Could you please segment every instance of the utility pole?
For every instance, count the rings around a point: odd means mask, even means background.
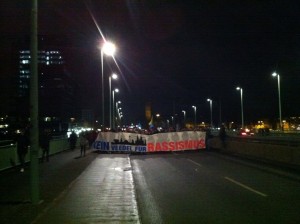
[[[39,118],[38,113],[38,34],[37,27],[38,21],[37,23],[38,17],[38,0],[32,0],[31,23],[31,41],[30,45],[31,53],[31,63],[30,86],[30,169],[31,201],[34,205],[39,203],[39,162],[38,158],[39,148],[39,131],[38,122]]]

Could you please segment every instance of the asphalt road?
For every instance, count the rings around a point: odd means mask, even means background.
[[[142,223],[230,223],[300,223],[300,183],[299,179],[289,176],[285,176],[286,173],[275,168],[213,153],[205,152],[181,152],[179,153],[173,153],[146,155],[132,155],[131,159],[138,204]]]

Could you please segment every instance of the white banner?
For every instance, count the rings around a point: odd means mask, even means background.
[[[100,132],[96,140],[93,145],[93,148],[96,150],[114,152],[148,152],[171,151],[196,150],[205,148],[205,132],[195,131],[186,131],[182,132],[177,132],[161,133],[150,135],[132,133],[118,132],[119,133],[111,132]]]

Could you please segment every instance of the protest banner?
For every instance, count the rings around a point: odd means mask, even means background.
[[[177,132],[159,133],[151,135],[147,135],[134,133],[120,132],[100,132],[98,135],[96,140],[93,145],[94,150],[104,151],[111,152],[153,152],[172,151],[195,150],[205,149],[205,132],[197,131],[184,131],[182,132]]]

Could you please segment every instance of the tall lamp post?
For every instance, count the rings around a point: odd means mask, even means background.
[[[113,128],[115,128],[115,124],[117,117],[115,115],[115,111],[119,112],[119,110],[118,105],[121,104],[121,101],[117,101],[116,103],[116,107],[114,108],[113,109]]]
[[[194,128],[196,128],[196,110],[197,110],[196,106],[193,105],[192,108],[194,108]]]
[[[273,77],[277,77],[278,85],[278,94],[279,110],[279,120],[280,124],[279,127],[280,125],[280,130],[282,130],[282,120],[281,105],[281,95],[280,80],[280,75],[278,73],[274,72],[272,75]]]
[[[115,74],[111,74],[113,75],[109,76],[109,89],[110,97],[109,95],[110,102],[109,103],[110,109],[109,107],[110,121],[110,129],[114,128],[112,126],[112,110],[111,112],[112,108],[112,105],[115,105],[113,104],[115,103],[111,104],[113,103],[111,101],[112,100],[111,93],[111,79],[116,79],[119,77]]]
[[[186,118],[186,111],[184,110],[182,110],[183,114],[183,122],[185,128]]]
[[[115,89],[112,91],[112,95],[113,105],[115,104],[114,101],[114,93],[117,92],[115,93],[119,92],[119,89]],[[114,128],[114,127],[113,126],[113,128]]]
[[[243,106],[243,89],[241,87],[237,87],[236,90],[240,91],[241,101],[241,114],[242,128],[244,128],[244,121]]]
[[[31,55],[30,70],[31,68],[30,81],[30,127],[31,125],[30,132],[30,179],[31,199],[32,204],[38,204],[40,195],[39,196],[40,191],[39,186],[39,161],[38,157],[39,147],[39,128],[38,122],[39,118],[38,113],[38,0],[32,0],[31,11],[31,41],[30,45],[31,51],[30,50]]]
[[[213,127],[213,123],[212,114],[212,100],[211,99],[207,99],[207,100],[210,104],[210,121],[211,129]]]
[[[103,60],[103,56],[104,54],[108,56],[113,56],[115,52],[116,47],[115,46],[113,43],[106,41],[105,41],[101,48],[101,65],[102,83],[102,121],[103,129],[105,126],[105,107],[104,98],[105,100],[104,93],[104,71]]]

